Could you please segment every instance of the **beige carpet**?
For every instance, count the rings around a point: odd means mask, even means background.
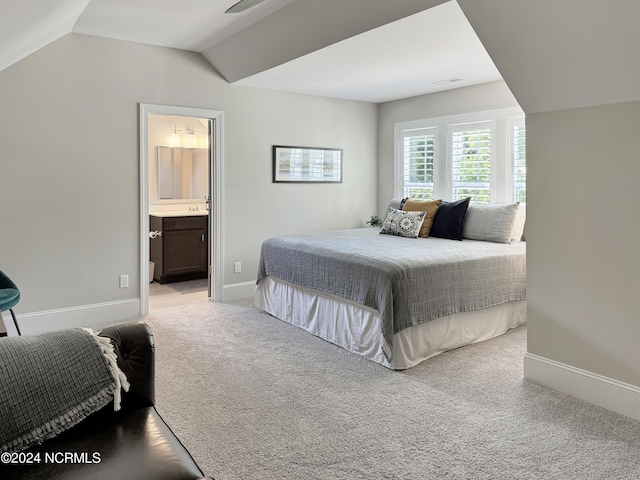
[[[505,480],[522,479],[603,480],[640,478],[640,423],[522,380],[522,372],[526,341],[526,327],[517,328],[498,338],[441,355],[403,372],[394,372],[356,356],[247,305],[203,303],[161,310],[146,318],[155,335],[157,349],[156,396],[158,409],[206,472],[218,480],[237,479],[345,479],[478,479]]]

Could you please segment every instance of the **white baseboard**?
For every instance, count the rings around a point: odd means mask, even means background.
[[[526,352],[524,360],[524,378],[549,387],[590,403],[640,421],[640,387],[629,384],[532,354]]]
[[[255,293],[256,281],[249,281],[245,282],[230,284],[225,284],[223,287],[223,297],[222,301],[226,302],[248,298],[253,298]]]
[[[140,298],[132,299],[71,307],[16,315],[19,327],[23,335],[43,333],[43,332],[76,327],[87,327],[125,322],[140,317]],[[6,313],[3,317],[9,335],[17,334],[11,316]]]

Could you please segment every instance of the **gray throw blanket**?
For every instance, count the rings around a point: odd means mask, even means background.
[[[459,241],[436,238],[407,238],[389,235],[380,235],[378,229],[361,228],[274,237],[263,242],[257,280],[269,275],[293,284],[349,299],[379,311],[382,321],[383,350],[388,360],[392,357],[392,336],[403,329],[455,313],[476,310],[526,298],[526,244],[503,244],[469,240]]]
[[[125,392],[129,387],[126,377],[118,368],[110,339],[97,336],[92,330],[76,328],[31,336],[0,338],[0,451],[18,452],[51,438],[75,425],[92,413],[98,411],[114,399],[114,409],[119,409],[121,385]]]

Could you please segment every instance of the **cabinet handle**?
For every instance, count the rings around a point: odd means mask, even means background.
[[[205,234],[201,235],[201,241],[204,242],[205,240],[205,235],[203,235]]]

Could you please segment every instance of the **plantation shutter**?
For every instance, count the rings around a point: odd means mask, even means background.
[[[524,203],[526,203],[526,136],[525,117],[518,117],[514,119],[513,142],[513,161],[514,183],[514,201]]]
[[[484,204],[490,203],[491,183],[492,136],[493,122],[487,121],[474,123],[452,125],[450,130],[451,152],[451,173],[452,198],[454,201],[471,196],[471,203]]]
[[[428,200],[433,199],[434,191],[434,170],[437,127],[413,130],[408,130],[403,132],[403,147],[404,177],[403,175],[404,196],[409,197]]]

